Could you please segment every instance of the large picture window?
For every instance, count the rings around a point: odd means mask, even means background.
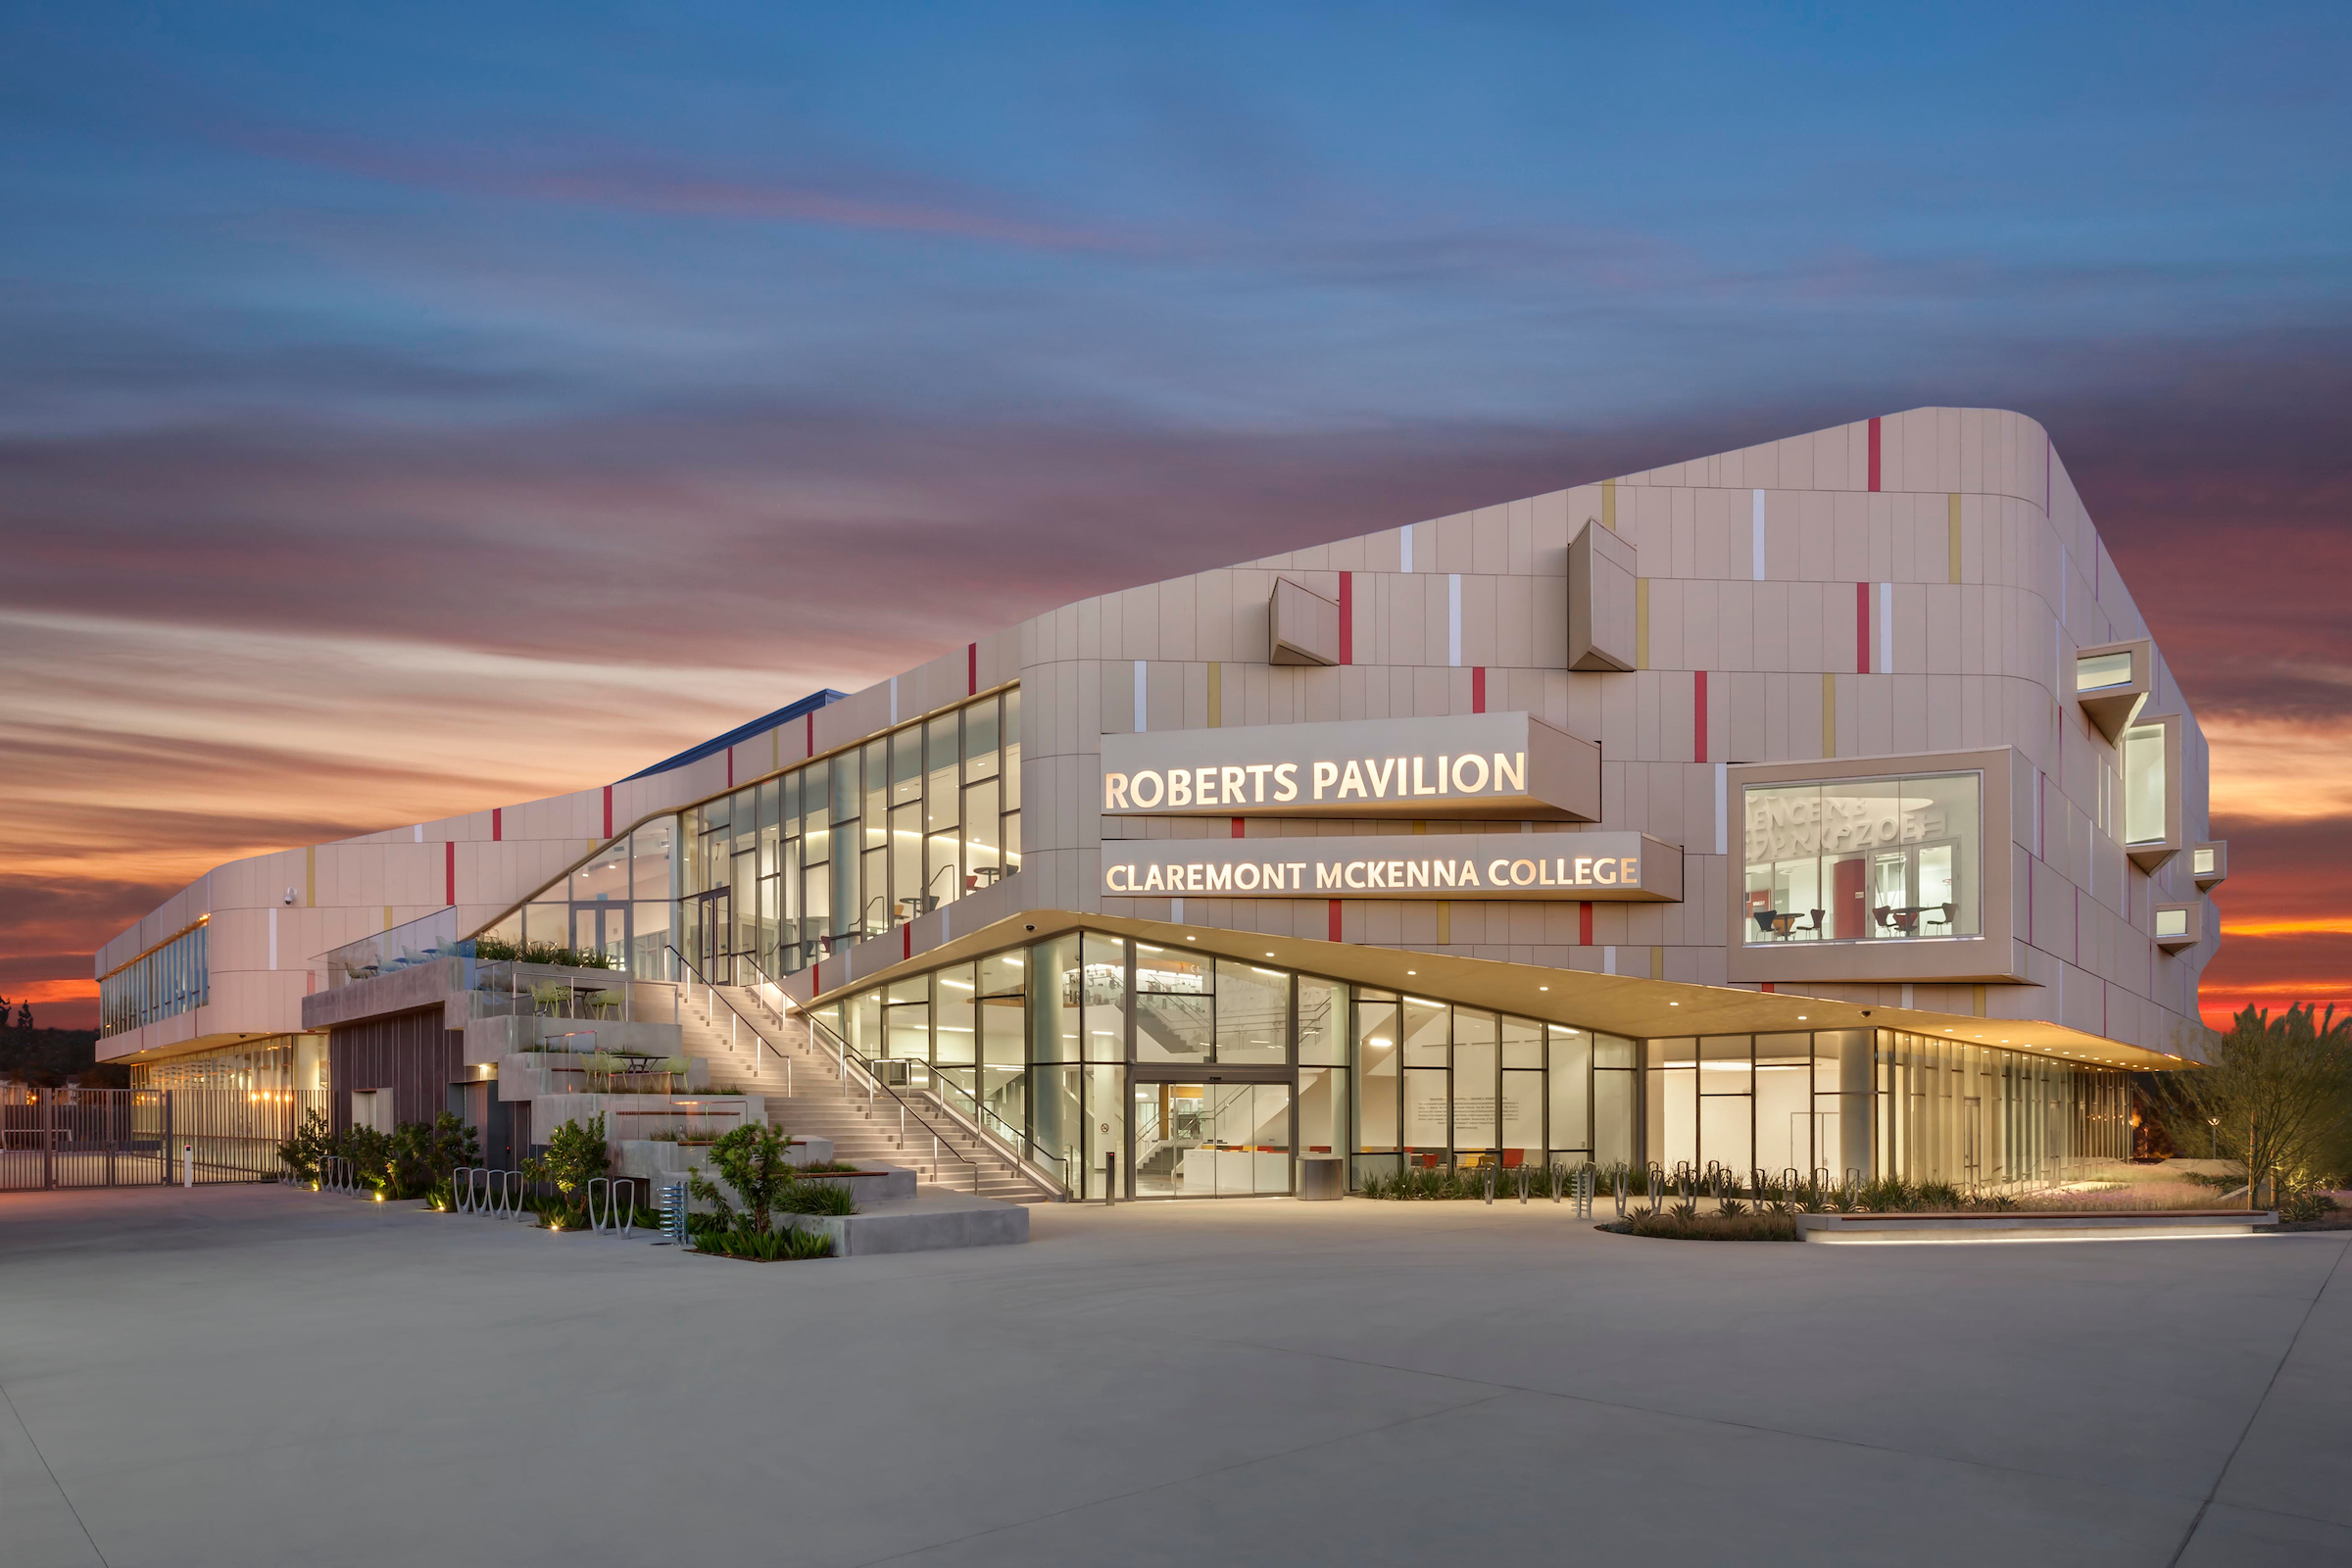
[[[1742,808],[1745,864],[1743,939],[1748,945],[1937,939],[1980,935],[1983,778],[1971,772],[1744,787]]]

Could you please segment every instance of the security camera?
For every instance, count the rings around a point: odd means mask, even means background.
[[[294,887],[289,886],[284,891],[283,902],[287,906],[296,904],[297,891]]]
[[[1034,924],[1027,924],[1024,928],[1027,933],[1034,933],[1037,928]]]
[[[1871,1009],[1862,1009],[1861,1014],[1862,1018],[1867,1018],[1871,1016]]]

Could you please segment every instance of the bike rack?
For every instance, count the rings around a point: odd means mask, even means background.
[[[1591,1219],[1592,1212],[1596,1171],[1591,1164],[1586,1164],[1577,1171],[1575,1181],[1575,1217],[1582,1219]]]
[[[662,1238],[650,1245],[674,1246],[683,1250],[692,1250],[691,1233],[688,1223],[688,1199],[687,1184],[683,1182],[666,1183],[662,1189],[659,1203]]]
[[[636,1189],[633,1180],[597,1177],[588,1182],[586,1200],[590,1228],[593,1233],[624,1235],[634,1226]],[[600,1202],[599,1188],[603,1189]]]

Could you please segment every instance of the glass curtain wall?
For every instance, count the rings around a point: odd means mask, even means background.
[[[2130,1155],[2129,1075],[1976,1044],[1905,1033],[1855,1031],[1654,1039],[1645,1043],[1644,1143],[1647,1160],[1669,1171],[1726,1169],[1744,1182],[1758,1169],[1770,1178],[1825,1172],[1831,1181],[1891,1177],[1911,1182],[2002,1183],[2046,1177],[2068,1158],[2122,1158]]]
[[[714,981],[749,981],[747,958],[771,977],[797,971],[826,956],[839,943],[874,935],[992,884],[1019,867],[1019,695],[1017,689],[992,695],[681,812],[679,834],[685,849],[678,908],[688,956]]]
[[[599,850],[595,856],[541,890],[523,907],[483,934],[518,944],[598,953],[641,978],[669,978],[675,971],[666,950],[679,939],[673,932],[676,882],[675,820],[664,816],[648,822]]]
[[[642,825],[555,882],[488,933],[515,942],[602,953],[643,978],[672,978],[677,971],[671,949],[716,983],[750,983],[754,966],[772,978],[807,967],[842,942],[881,932],[1019,870],[1019,693],[1013,688]]]
[[[2130,1075],[1996,1048],[1893,1032],[1854,1030],[1639,1040],[1096,932],[1077,932],[864,990],[814,1011],[861,1056],[906,1061],[908,1079],[1084,1197],[1184,1198],[1294,1193],[1299,1159],[1348,1155],[1351,1185],[1405,1168],[1629,1164],[1753,1174],[1995,1184],[2049,1176],[2064,1159],[2129,1157]]]
[[[207,927],[200,924],[101,978],[101,1035],[112,1036],[207,1004],[209,995],[209,971],[207,957]]]
[[[906,1061],[907,1081],[976,1122],[1083,1197],[1183,1198],[1279,1195],[1297,1191],[1297,1161],[1317,1154],[1349,1157],[1351,1182],[1404,1163],[1518,1166],[1633,1159],[1638,1142],[1638,1045],[1623,1038],[1340,982],[1272,966],[1093,932],[1077,932],[860,992],[818,1008],[814,1016],[863,1056]]]

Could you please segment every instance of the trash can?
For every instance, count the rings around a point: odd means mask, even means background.
[[[1301,1159],[1299,1200],[1338,1200],[1343,1197],[1346,1187],[1346,1161],[1344,1156],[1333,1154],[1307,1154]]]

